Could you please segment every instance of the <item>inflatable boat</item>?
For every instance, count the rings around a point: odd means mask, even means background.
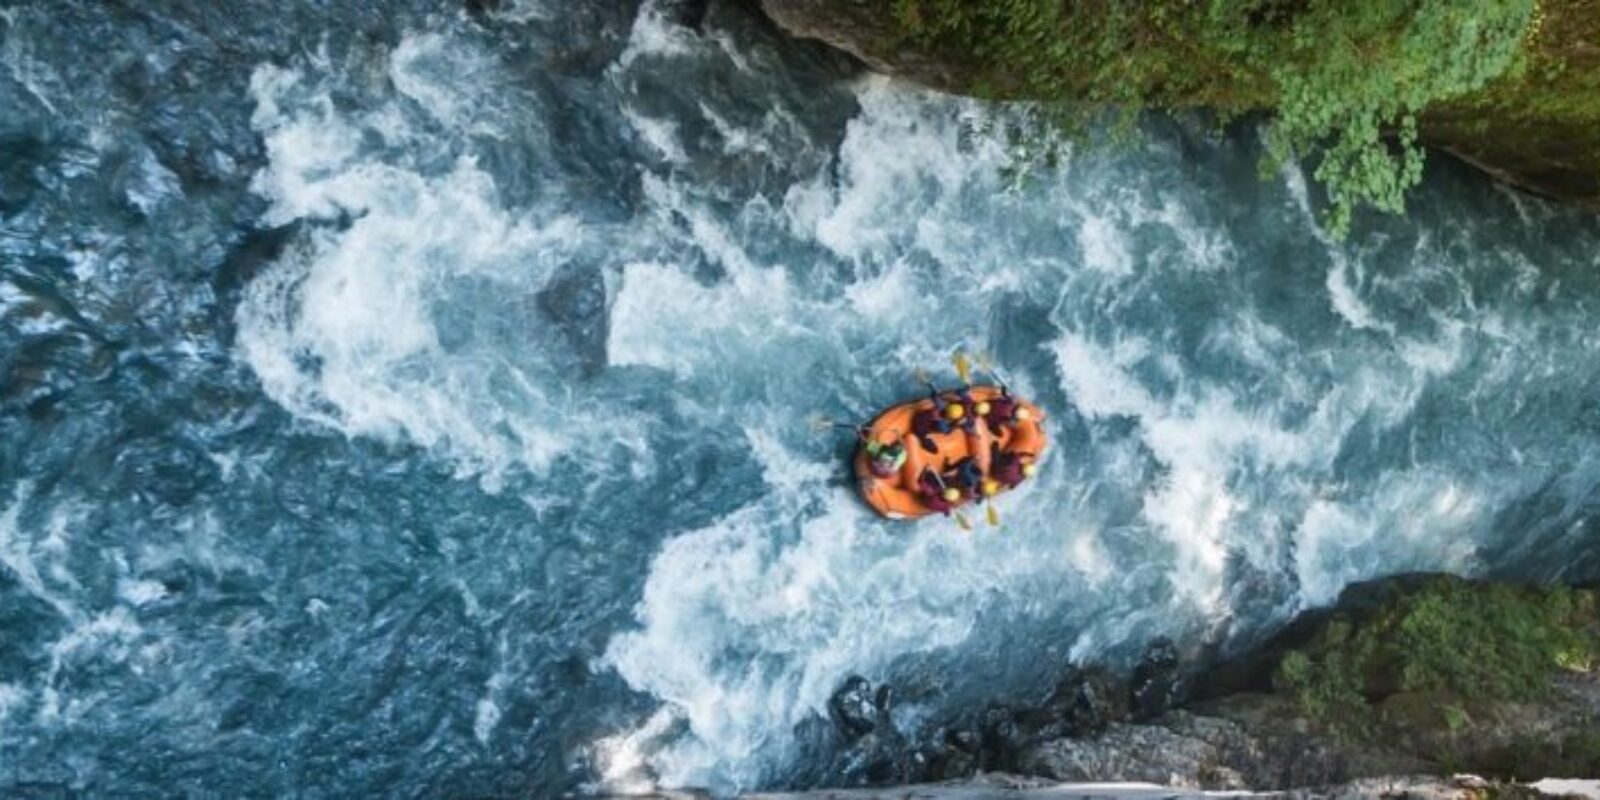
[[[889,407],[864,428],[853,460],[860,496],[879,514],[890,519],[913,519],[937,513],[946,513],[1011,489],[1025,475],[1031,475],[1046,446],[1043,412],[1031,402],[1012,396],[1003,387],[983,385],[945,392]]]

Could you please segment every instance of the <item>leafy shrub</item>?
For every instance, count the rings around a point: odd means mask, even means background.
[[[1550,692],[1550,675],[1561,669],[1590,668],[1600,647],[1594,593],[1560,588],[1546,590],[1441,579],[1394,598],[1359,623],[1343,618],[1329,623],[1304,647],[1286,654],[1276,670],[1275,685],[1295,698],[1307,716],[1343,733],[1362,733],[1368,726],[1368,704],[1392,692],[1434,692],[1472,702],[1541,700]],[[1469,721],[1464,707],[1446,703],[1444,713],[1452,729]]]
[[[972,70],[971,90],[984,96],[1040,99],[1061,109],[1048,118],[1070,129],[1088,111],[1111,104],[1135,111],[1209,107],[1230,115],[1260,109],[1273,117],[1267,138],[1269,162],[1309,156],[1332,205],[1326,222],[1337,236],[1347,232],[1352,211],[1361,205],[1399,214],[1408,188],[1419,182],[1424,158],[1417,142],[1418,113],[1429,106],[1481,90],[1495,78],[1519,72],[1536,17],[1537,0],[1497,0],[1491,4],[1455,0],[1240,0],[1063,2],[1059,0],[892,0],[895,17],[907,42]],[[1025,132],[1034,139],[1049,131],[1036,129]]]

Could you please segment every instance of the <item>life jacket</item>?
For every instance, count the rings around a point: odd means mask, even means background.
[[[1016,454],[998,450],[992,462],[991,476],[1009,489],[1015,489],[1024,479],[1022,458]]]
[[[969,456],[954,464],[947,481],[951,485],[959,489],[965,498],[970,500],[976,498],[981,490],[983,474],[975,459]]]
[[[949,434],[952,430],[952,426],[942,415],[942,407],[919,409],[912,418],[912,431],[914,435],[920,438],[936,433],[941,434]]]
[[[989,399],[989,412],[985,417],[985,421],[990,431],[997,436],[1001,435],[1003,428],[1013,423],[1018,404],[1016,400],[1005,393]]]
[[[936,513],[949,514],[953,508],[952,504],[944,499],[943,494],[944,487],[940,482],[937,475],[930,469],[923,471],[918,480],[918,496],[923,505]]]

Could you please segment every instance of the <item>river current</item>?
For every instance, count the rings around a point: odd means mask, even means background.
[[[850,673],[898,687],[897,721],[910,736],[977,703],[1034,698],[1070,660],[1126,663],[1158,635],[1188,649],[1243,646],[1355,580],[1420,569],[1538,581],[1600,579],[1600,331],[1600,223],[1512,192],[1436,155],[1406,218],[1362,216],[1344,243],[1320,232],[1318,191],[1296,165],[1262,178],[1258,129],[1152,119],[1131,143],[1075,146],[1064,166],[1013,183],[994,128],[1018,113],[861,74],[841,57],[781,35],[745,4],[716,2],[698,32],[655,4],[550,1],[494,2],[0,1],[0,794],[478,797],[703,785],[717,790],[840,783],[823,704]],[[1016,389],[1048,409],[1053,446],[1038,478],[1000,503],[1001,528],[881,522],[854,499],[843,465],[849,443],[813,430],[814,415],[848,419],[915,394],[918,366],[948,381],[956,349],[989,352]]]

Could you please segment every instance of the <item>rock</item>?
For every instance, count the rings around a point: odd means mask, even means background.
[[[939,737],[938,743],[925,749],[918,758],[921,768],[920,780],[950,780],[972,775],[978,771],[982,742],[979,733],[965,726],[945,729]]]
[[[1046,702],[1046,708],[1060,720],[1065,736],[1084,737],[1096,735],[1103,731],[1112,723],[1127,719],[1128,711],[1125,701],[1128,692],[1112,673],[1100,666],[1072,670]]]
[[[1202,785],[1202,777],[1218,774],[1213,766],[1221,760],[1220,748],[1203,739],[1174,732],[1162,727],[1118,724],[1108,726],[1101,735],[1091,739],[1065,738],[1046,741],[1022,753],[1019,766],[1022,772],[1064,781],[1147,782],[1182,788],[1238,788],[1233,786],[1210,787]]]
[[[979,745],[978,764],[980,769],[987,771],[1008,771],[1014,768],[1017,761],[1017,755],[1029,739],[1022,726],[1018,724],[1017,715],[1010,709],[999,706],[989,706],[983,713],[979,722]]]
[[[704,23],[709,8],[709,0],[665,0],[662,7],[667,17],[682,27],[688,28],[697,33],[703,33]]]
[[[1061,738],[1036,742],[1021,753],[1018,765],[1020,772],[1068,781],[1145,781],[1171,786],[1206,790],[1271,789],[1325,785],[1350,779],[1355,764],[1381,772],[1388,768],[1400,772],[1415,770],[1419,765],[1413,762],[1354,761],[1345,753],[1306,736],[1280,731],[1260,731],[1234,720],[1179,711],[1164,718],[1161,726],[1112,722],[1099,736],[1088,738]]]
[[[828,705],[830,715],[841,734],[848,740],[858,739],[880,728],[888,726],[888,710],[877,703],[879,699],[886,701],[891,697],[883,686],[875,696],[869,681],[859,676],[850,676],[830,698]]]
[[[1590,590],[1539,589],[1435,575],[1402,575],[1349,586],[1335,607],[1304,612],[1281,632],[1240,656],[1242,667],[1213,663],[1196,683],[1216,691],[1194,700],[1178,651],[1170,641],[1153,641],[1127,681],[1099,666],[1071,667],[1043,702],[1023,709],[993,704],[927,733],[915,751],[888,720],[893,692],[852,676],[830,700],[830,714],[850,743],[842,754],[851,769],[835,772],[858,782],[952,780],[979,773],[1018,772],[1060,781],[1135,781],[1185,789],[1291,792],[1295,796],[1369,796],[1388,787],[1429,797],[1458,797],[1479,787],[1403,778],[1466,767],[1492,778],[1600,774],[1600,669],[1550,668],[1544,691],[1512,699],[1389,686],[1387,678],[1366,680],[1382,692],[1342,698],[1330,709],[1338,720],[1366,719],[1358,729],[1329,723],[1329,708],[1306,708],[1299,695],[1274,684],[1271,667],[1291,652],[1326,652],[1363,630],[1409,630],[1408,646],[1416,647],[1415,630],[1399,624],[1425,608],[1427,622],[1477,613],[1550,641],[1558,640],[1551,624],[1583,634],[1600,647],[1600,597]],[[1403,672],[1410,663],[1392,637],[1375,646]],[[1492,631],[1480,641],[1516,640],[1513,631]],[[1474,643],[1451,639],[1447,652],[1460,652]],[[1541,607],[1560,611],[1553,622],[1534,613]],[[1494,784],[1491,792],[1526,790]],[[1482,660],[1496,661],[1491,648]],[[1206,677],[1220,668],[1224,678]]]
[[[1130,685],[1129,703],[1131,720],[1146,721],[1158,717],[1177,704],[1181,693],[1179,674],[1180,659],[1177,649],[1171,641],[1165,638],[1159,638],[1151,643],[1134,671]]]
[[[875,692],[869,681],[859,676],[850,676],[830,698],[828,708],[836,729],[849,747],[838,755],[843,759],[841,772],[853,780],[871,785],[883,785],[922,779],[928,774],[928,757],[924,754],[913,750],[892,723],[889,715],[893,692],[889,686],[880,686]]]
[[[989,773],[960,780],[919,784],[883,789],[827,790],[740,795],[748,800],[907,800],[988,800],[992,798],[1009,798],[1015,800],[1063,800],[1067,798],[1167,798],[1187,795],[1157,786],[1133,784],[1108,788],[1102,780],[1086,784],[1065,783],[998,773]],[[1470,777],[1390,776],[1294,790],[1272,795],[1301,800],[1332,798],[1412,798],[1416,800],[1478,800],[1485,797],[1527,798],[1549,797],[1533,786],[1479,781]],[[650,795],[675,800],[682,794]]]
[[[584,373],[591,376],[606,364],[606,344],[609,334],[608,298],[603,275],[598,268],[570,263],[557,271],[537,295],[537,307],[544,317],[553,323],[579,360]]]

